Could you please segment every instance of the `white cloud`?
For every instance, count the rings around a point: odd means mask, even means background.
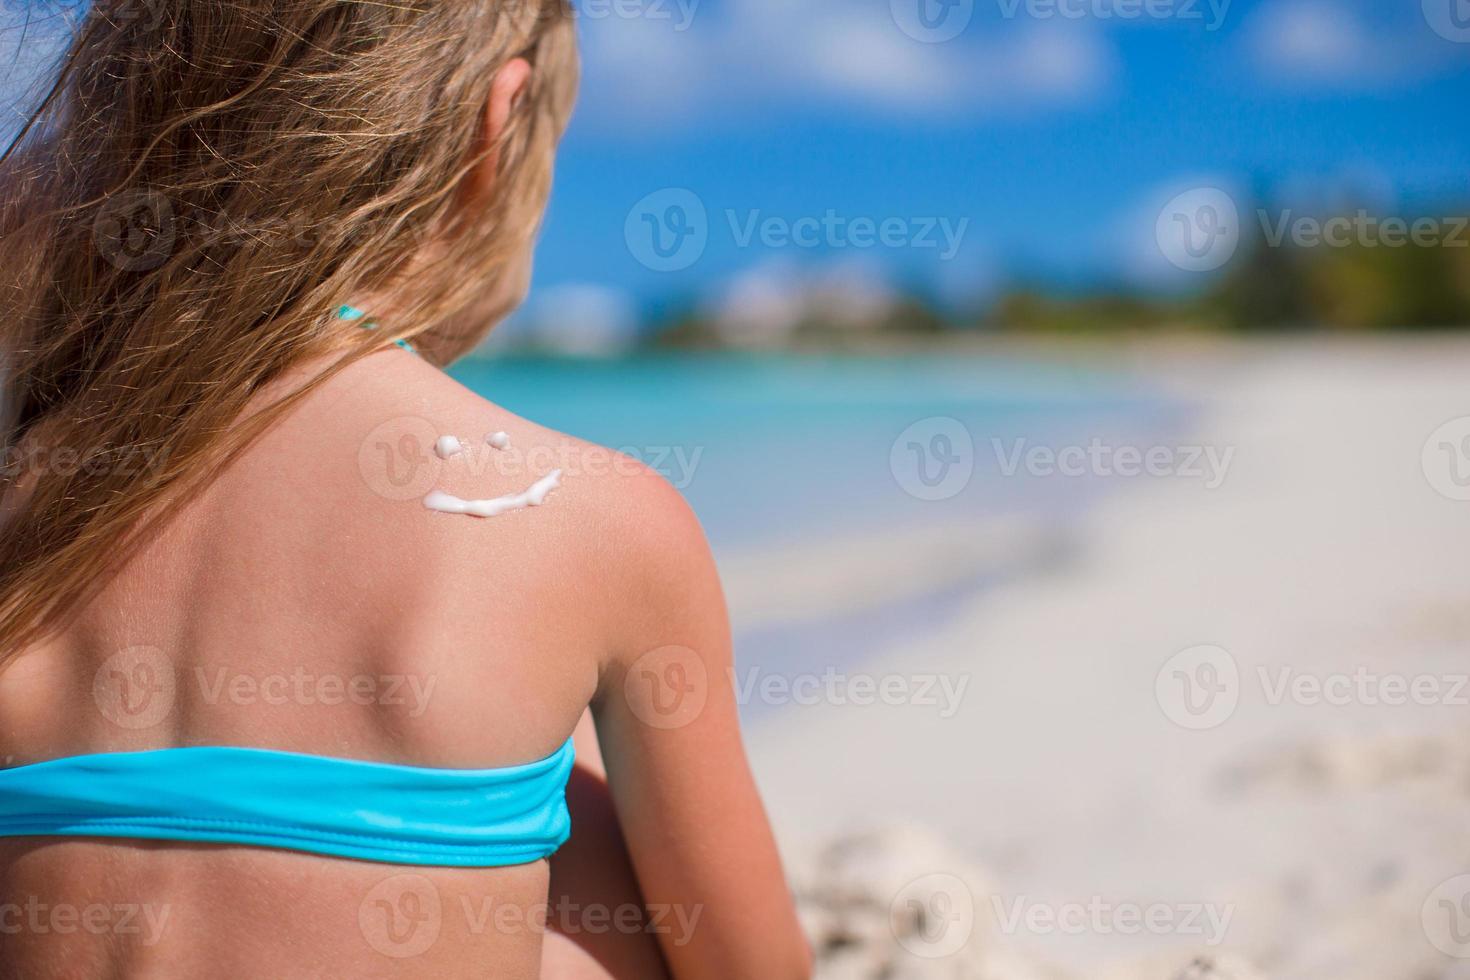
[[[1349,8],[1316,0],[1288,0],[1265,8],[1254,26],[1255,55],[1262,66],[1279,76],[1324,79],[1350,78],[1374,67],[1379,54],[1364,27]]]
[[[844,105],[895,113],[918,113],[932,116],[1023,109],[1086,101],[1108,88],[1119,62],[1111,43],[1096,26],[1072,23],[1007,25],[997,33],[974,25],[959,37],[942,44],[923,44],[906,35],[894,22],[887,4],[846,0],[728,0],[716,9],[698,9],[684,31],[673,21],[644,17],[583,20],[582,29],[586,82],[584,93],[587,116],[606,123],[665,128],[683,123],[691,113],[756,112],[774,105],[785,107]]]
[[[485,344],[487,351],[528,345],[584,356],[613,354],[629,348],[637,339],[639,317],[635,302],[627,292],[611,287],[587,283],[570,283],[537,290],[528,306],[490,335]]]
[[[1259,74],[1271,83],[1328,88],[1371,88],[1420,78],[1455,64],[1465,54],[1432,34],[1420,14],[1418,1],[1411,4],[1412,10],[1373,10],[1354,0],[1270,0],[1258,10],[1246,29],[1247,54]]]
[[[1118,69],[1116,52],[1095,33],[1073,30],[1039,30],[1021,36],[1004,52],[1010,56],[1005,70],[1035,92],[1046,93],[1060,99],[1093,92],[1113,76]]]

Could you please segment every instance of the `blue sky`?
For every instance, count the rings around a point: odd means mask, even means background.
[[[625,329],[638,311],[665,303],[770,295],[760,284],[773,278],[828,276],[839,294],[892,282],[919,288],[957,305],[982,300],[1019,275],[1067,288],[1119,281],[1165,290],[1199,283],[1163,260],[1154,229],[1161,210],[1176,194],[1205,186],[1223,188],[1245,208],[1254,188],[1270,188],[1280,204],[1320,211],[1368,203],[1380,216],[1464,214],[1470,203],[1470,0],[578,0],[585,72],[582,103],[561,155],[558,184],[540,252],[531,319],[570,330]],[[697,230],[696,248],[662,264],[643,241],[668,220],[671,193],[680,204],[678,231]],[[861,223],[898,229],[880,242],[857,233]]]
[[[1464,214],[1470,194],[1470,0],[954,0],[946,22],[941,0],[700,0],[583,0],[584,99],[562,154],[557,191],[540,254],[536,297],[554,300],[585,286],[613,290],[643,304],[711,294],[762,269],[842,266],[923,287],[956,302],[982,295],[1010,277],[1029,274],[1068,287],[1118,279],[1165,288],[1177,270],[1159,268],[1153,225],[1164,202],[1185,189],[1217,185],[1244,201],[1259,186],[1302,208],[1368,203],[1381,215]],[[690,189],[708,212],[707,241],[697,260],[673,272],[651,269],[630,245],[629,211],[648,195],[666,188]],[[737,234],[753,220],[817,218],[835,212],[838,218],[906,221],[915,243],[924,218],[969,222],[954,256],[895,237],[893,247],[867,247],[825,232],[812,248]],[[937,42],[914,17],[919,3],[932,4],[930,22],[955,37]]]

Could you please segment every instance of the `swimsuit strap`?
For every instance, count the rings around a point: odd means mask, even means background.
[[[339,308],[337,315],[339,320],[351,322],[362,321],[361,325],[364,330],[378,330],[378,324],[374,321],[365,320],[367,315],[365,311],[349,305],[344,305]],[[409,341],[402,339],[394,341],[395,345],[411,353],[418,353]]]

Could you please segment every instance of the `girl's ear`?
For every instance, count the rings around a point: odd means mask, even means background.
[[[524,58],[515,58],[500,68],[495,77],[485,110],[481,152],[489,151],[472,178],[473,192],[484,199],[493,193],[499,162],[497,144],[508,123],[518,100],[526,88],[532,72],[531,64]]]

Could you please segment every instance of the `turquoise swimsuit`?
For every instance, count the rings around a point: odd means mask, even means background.
[[[75,756],[0,771],[0,836],[70,836],[206,842],[276,848],[391,864],[458,867],[495,867],[525,864],[549,857],[569,838],[571,824],[564,791],[575,757],[570,739],[554,755],[535,763],[499,769],[459,770],[412,767],[248,748],[203,747]]]
[[[456,867],[499,867],[531,863],[551,856],[569,838],[571,821],[564,794],[575,756],[570,739],[554,755],[535,763],[499,769],[459,770],[412,767],[248,748],[197,747],[76,756],[0,770],[0,837],[51,836],[171,840],[265,847],[391,864]],[[362,311],[344,305],[337,315],[343,321],[362,320]]]

